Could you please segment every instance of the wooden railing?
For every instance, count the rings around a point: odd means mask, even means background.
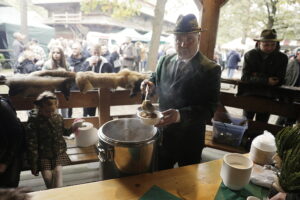
[[[81,12],[77,13],[72,13],[64,12],[66,13],[58,14],[53,14],[52,17],[52,21],[55,23],[67,23],[65,24],[72,23],[80,23],[82,18],[82,14]]]
[[[273,92],[277,99],[278,100],[274,100],[257,97],[241,96],[231,93],[222,91],[220,95],[220,101],[225,106],[257,112],[262,112],[293,118],[300,120],[300,104],[294,101],[300,100],[300,91],[298,88],[286,87],[281,87],[271,88],[263,88],[272,92]],[[108,89],[100,89],[97,91],[90,91],[85,94],[78,92],[72,92],[68,102],[61,93],[57,93],[60,108],[94,107],[98,107],[99,115],[95,117],[89,117],[84,119],[94,124],[94,126],[98,128],[106,122],[112,119],[112,117],[110,110],[111,106],[140,104],[142,102],[141,93],[134,97],[129,97],[129,90],[118,90],[112,91]],[[249,121],[248,128],[250,130],[256,131],[267,130],[275,135],[283,127],[273,124],[253,121]],[[16,110],[28,110],[33,108],[33,102],[34,98],[10,97]],[[210,147],[235,152],[245,152],[245,149],[238,147],[230,147],[226,145],[218,144],[212,141],[211,132],[207,132],[206,145]],[[240,86],[238,87],[246,87],[250,84],[245,84],[239,81],[233,80],[223,80],[221,82]],[[69,127],[73,121],[73,119],[65,119],[65,123],[66,127]],[[126,112],[114,117],[120,117],[129,116]]]

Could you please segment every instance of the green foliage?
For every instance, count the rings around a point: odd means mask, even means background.
[[[121,19],[127,18],[141,14],[140,13],[140,11],[141,5],[134,0],[83,0],[81,3],[81,10],[86,13],[90,13],[94,11],[99,10],[109,15],[114,18]]]
[[[268,28],[274,28],[277,30],[279,38],[288,39],[296,39],[300,38],[300,19],[296,16],[300,9],[300,0],[230,0],[222,7],[220,15],[219,27],[218,34],[218,43],[221,44],[242,36],[243,37],[247,37],[254,38],[258,36],[263,29]]]
[[[0,63],[4,62],[5,60],[5,58],[3,54],[1,52],[0,55]]]

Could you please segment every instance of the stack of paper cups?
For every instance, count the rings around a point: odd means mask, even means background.
[[[76,145],[79,147],[85,147],[93,145],[97,143],[98,142],[97,129],[93,127],[93,124],[88,122],[83,122],[81,126],[78,128],[78,132],[75,136]]]

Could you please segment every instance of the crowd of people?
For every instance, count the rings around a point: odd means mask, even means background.
[[[222,69],[219,64],[209,59],[199,51],[200,34],[203,30],[199,27],[195,15],[190,14],[183,16],[179,16],[173,33],[175,37],[175,52],[169,53],[162,53],[155,71],[150,78],[143,81],[141,85],[142,93],[147,89],[151,93],[157,93],[159,100],[159,110],[164,114],[157,126],[162,132],[162,142],[157,148],[158,159],[156,169],[160,170],[173,168],[175,164],[182,166],[200,163],[204,142],[206,124],[213,116],[219,103],[220,83]],[[15,49],[14,53],[18,58],[15,67],[17,73],[28,73],[33,70],[55,70],[61,68],[75,72],[86,71],[92,71],[98,73],[113,73],[122,68],[138,71],[138,67],[144,61],[141,55],[142,43],[133,43],[128,37],[119,49],[115,49],[116,54],[112,56],[113,52],[109,53],[106,47],[96,44],[89,46],[84,42],[75,41],[68,45],[58,39],[51,42],[48,46],[50,51],[49,58],[42,53],[37,42],[32,41],[25,48],[21,40],[25,37],[16,33]],[[32,112],[26,127],[29,153],[32,173],[36,175],[41,172],[48,188],[61,187],[61,166],[68,162],[65,152],[65,144],[62,140],[62,135],[71,130],[63,130],[62,117],[56,114],[57,104],[57,97],[51,93],[43,93],[35,100],[36,112]],[[287,55],[280,51],[279,40],[275,29],[267,29],[262,31],[260,37],[255,39],[257,45],[244,55],[241,80],[255,85],[275,87],[285,84],[293,85],[298,87],[300,82],[299,67],[299,51],[294,59],[289,60]],[[228,70],[228,77],[232,79],[233,73],[231,69],[236,69],[241,59],[237,51],[233,51],[228,54],[227,62]],[[255,116],[257,121],[267,122],[269,118],[268,113],[254,113],[245,109],[244,114],[251,121]],[[297,187],[289,187],[293,189],[279,191],[271,200],[287,199],[290,193],[299,193]],[[238,91],[241,96],[258,96],[269,99],[274,98],[265,93],[259,94],[245,88]],[[83,111],[85,116],[95,115],[95,108],[87,108]],[[0,181],[7,168],[0,159]],[[46,141],[46,137],[52,138],[57,148],[52,149]],[[65,110],[62,115],[71,116],[72,110]],[[286,180],[290,186],[300,182]],[[285,155],[278,151],[281,158],[285,160]],[[300,163],[299,156],[294,158],[296,163]],[[120,67],[115,61],[121,58]],[[41,135],[39,130],[48,130]],[[283,189],[286,183],[280,182]],[[11,113],[12,117],[16,118],[15,113]],[[76,90],[76,84],[71,88]],[[289,151],[291,147],[284,146]],[[27,65],[21,66],[21,62]],[[298,133],[292,137],[298,137]],[[294,199],[298,199],[297,194]]]
[[[30,41],[26,42],[26,36],[18,32],[13,33],[14,40],[12,46],[12,53],[11,57],[13,61],[12,66],[15,73],[21,73],[26,74],[38,70],[43,70],[46,64],[49,69],[49,63],[51,60],[51,55],[54,48],[61,48],[64,54],[62,54],[70,67],[69,70],[74,70],[75,72],[83,70],[81,66],[83,63],[87,62],[87,59],[93,56],[92,49],[94,45],[99,45],[99,52],[97,56],[100,56],[111,65],[113,72],[117,72],[122,68],[127,68],[134,71],[145,72],[148,70],[147,64],[148,50],[148,44],[140,41],[134,41],[129,37],[125,37],[123,44],[107,46],[103,40],[99,39],[99,43],[93,43],[89,41],[82,39],[73,40],[60,37],[61,38],[51,39],[47,46],[41,47],[37,39],[30,39]],[[162,56],[167,54],[174,53],[174,48],[169,44],[161,44],[158,55],[158,59]],[[75,63],[76,67],[73,67]]]

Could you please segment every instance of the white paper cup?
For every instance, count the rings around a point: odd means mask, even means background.
[[[241,189],[249,183],[253,165],[253,163],[250,159],[245,156],[241,154],[235,153],[228,153],[230,154],[226,154],[223,158],[223,163],[221,169],[221,174],[220,174],[223,181],[224,185],[230,189],[235,190],[239,190]]]

